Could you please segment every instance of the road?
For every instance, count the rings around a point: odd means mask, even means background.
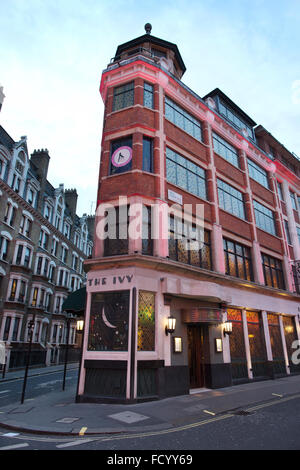
[[[53,391],[62,389],[63,374],[63,370],[59,371],[53,372],[43,372],[39,375],[35,376],[28,375],[26,389],[26,400],[33,400],[38,396],[43,394],[50,393]],[[14,403],[20,403],[24,378],[17,378],[9,381],[0,382],[0,408]],[[66,387],[73,387],[77,385],[78,369],[73,366],[69,366],[66,375]],[[33,373],[31,369],[30,373]]]
[[[25,434],[10,432],[4,429],[0,430],[0,451],[9,450],[90,450],[107,451],[99,454],[98,463],[109,464],[108,459],[121,458],[125,456],[135,456],[137,460],[130,468],[144,468],[152,465],[151,458],[157,459],[153,463],[158,464],[163,462],[165,451],[169,451],[176,456],[182,456],[181,462],[187,457],[188,451],[215,450],[300,450],[300,399],[298,395],[286,401],[280,401],[249,407],[247,413],[239,414],[229,413],[209,418],[180,430],[176,429],[150,432],[136,435],[128,434],[74,437]],[[201,453],[192,453],[194,464],[200,457]],[[152,452],[143,454],[144,449]],[[179,459],[176,464],[180,464]]]

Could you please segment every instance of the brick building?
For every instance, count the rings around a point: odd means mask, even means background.
[[[300,257],[300,161],[263,127],[259,125],[218,88],[201,98],[181,81],[186,68],[176,45],[151,35],[151,28],[146,24],[146,34],[119,46],[114,57],[102,74],[100,92],[105,105],[94,251],[92,259],[86,260],[87,288],[86,327],[77,401],[135,401],[188,393],[190,389],[214,388],[297,373],[300,367],[292,356],[300,336],[299,319],[299,280],[297,273]],[[204,228],[198,248],[190,244],[198,229],[197,207],[204,208]],[[169,316],[176,319],[175,331],[171,335],[164,330]],[[130,225],[135,222],[136,207],[140,207],[141,225],[130,233]],[[108,226],[113,226],[115,231],[106,236]],[[188,216],[183,219],[181,208],[186,208]]]
[[[86,277],[83,268],[83,261],[92,254],[94,223],[94,217],[84,214],[81,218],[76,214],[77,196],[76,189],[64,189],[64,184],[55,189],[47,179],[47,175],[50,158],[48,150],[35,150],[29,157],[26,136],[16,143],[0,125],[0,324],[0,340],[5,343],[8,368],[23,367],[29,338],[27,325],[31,319],[35,321],[31,359],[32,364],[48,364],[61,362],[64,358],[67,330],[66,316],[62,309],[62,305],[69,293],[79,288],[85,283]],[[75,352],[70,351],[70,360],[79,358],[76,334],[76,321],[71,321],[69,341]]]

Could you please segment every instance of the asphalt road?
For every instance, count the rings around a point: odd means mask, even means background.
[[[73,438],[66,436],[52,436],[14,433],[4,429],[0,430],[0,451],[31,450],[99,450],[98,463],[108,464],[113,461],[107,459],[123,459],[127,457],[136,457],[135,461],[118,460],[119,465],[125,465],[131,468],[143,468],[164,463],[168,464],[165,454],[177,456],[176,465],[189,464],[188,456],[190,450],[194,464],[201,460],[202,450],[300,450],[300,400],[298,396],[288,401],[272,403],[249,407],[247,414],[225,414],[209,418],[195,426],[187,426],[185,430],[180,431],[168,430],[136,435],[127,434],[92,436]],[[146,449],[150,452],[143,453]]]
[[[25,396],[26,400],[32,400],[40,395],[50,393],[55,390],[57,391],[62,389],[63,377],[63,370],[60,371],[44,373],[36,376],[28,376],[27,380]],[[0,408],[15,403],[20,403],[22,393],[24,378],[18,378],[3,382],[0,381]],[[77,384],[78,368],[69,368],[66,373],[66,380],[65,387],[73,387]]]

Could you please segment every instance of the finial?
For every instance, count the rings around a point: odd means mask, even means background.
[[[144,27],[147,34],[151,34],[152,26],[150,23],[146,23]]]

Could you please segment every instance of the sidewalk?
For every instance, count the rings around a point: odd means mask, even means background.
[[[300,375],[241,385],[214,390],[201,390],[193,394],[144,403],[128,405],[75,403],[75,388],[67,387],[65,391],[52,392],[34,399],[27,399],[23,405],[17,403],[0,408],[0,425],[14,430],[31,432],[60,434],[77,436],[82,435],[121,433],[141,433],[175,429],[181,426],[216,418],[220,415],[230,412],[236,413],[243,412],[255,404],[277,402],[283,401],[294,395],[300,398]]]

